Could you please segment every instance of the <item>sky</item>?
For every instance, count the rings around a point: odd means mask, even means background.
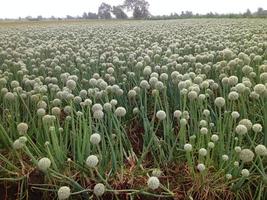
[[[67,15],[77,16],[78,15],[82,15],[83,12],[97,12],[99,6],[103,1],[111,5],[118,5],[123,3],[123,0],[1,0],[0,9],[0,18],[14,18],[30,16],[35,17],[39,15],[46,17],[54,16],[57,17],[64,17]],[[248,7],[252,12],[256,11],[258,7],[263,7],[261,8],[267,9],[267,0],[147,0],[150,4],[150,11],[152,15],[158,15],[169,14],[172,12],[180,13],[187,10],[192,11],[196,13],[204,14],[210,11],[220,13],[234,13],[245,12]]]

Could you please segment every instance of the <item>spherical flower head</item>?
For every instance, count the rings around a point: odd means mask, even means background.
[[[157,110],[156,117],[160,120],[164,120],[166,118],[166,114],[165,111],[161,110],[159,110],[158,112]]]
[[[219,136],[217,134],[213,134],[211,137],[211,141],[216,142],[219,140]]]
[[[44,172],[48,170],[47,169],[51,166],[51,160],[49,158],[45,157],[43,158],[42,158],[39,160],[37,165],[40,170]]]
[[[143,74],[146,76],[151,74],[152,72],[152,70],[150,66],[146,66],[143,71]]]
[[[168,80],[168,74],[164,73],[163,72],[160,76],[160,80],[165,82],[166,81]]]
[[[196,135],[193,135],[189,137],[190,142],[191,141],[194,141],[196,139]]]
[[[231,178],[232,180],[232,175],[230,174],[226,174],[226,179],[230,180]]]
[[[185,88],[184,87],[181,91],[180,89],[180,94],[182,95],[186,95],[188,92],[189,91]]]
[[[203,135],[207,135],[208,133],[208,129],[205,127],[203,127],[200,129],[200,133]]]
[[[243,119],[241,120],[240,120],[238,124],[241,125],[242,125],[246,126],[247,130],[250,130],[252,127],[252,122],[248,119]]]
[[[19,137],[18,141],[19,140],[21,143],[26,143],[28,139],[26,138],[28,137],[23,136]]]
[[[19,139],[18,139],[14,141],[13,144],[13,148],[16,149],[20,149],[24,147],[25,146],[25,142],[23,142]]]
[[[182,114],[183,113],[179,110],[175,110],[173,114],[174,117],[176,118],[180,118]]]
[[[187,152],[191,152],[192,150],[192,145],[188,143],[184,145],[184,150]]]
[[[95,133],[91,135],[90,138],[90,142],[95,145],[98,145],[100,143],[101,139],[101,138],[100,134],[96,133]]]
[[[68,105],[64,107],[64,112],[67,114],[71,114],[71,113],[73,109],[71,106]]]
[[[135,115],[139,113],[139,109],[140,108],[137,107],[133,108],[133,114],[135,114]]]
[[[149,177],[149,178],[147,182],[148,187],[153,190],[157,189],[160,185],[160,181],[159,180],[156,176],[153,176]]]
[[[159,81],[155,84],[155,88],[158,90],[163,90],[165,88],[164,83],[163,83],[160,81]]]
[[[209,82],[206,80],[201,83],[201,87],[206,89],[207,88],[209,87]]]
[[[87,166],[92,168],[96,167],[99,161],[97,157],[98,156],[93,155],[89,155],[91,156],[88,156],[86,160],[86,164]]]
[[[264,93],[266,89],[265,85],[261,84],[258,84],[254,86],[254,91],[258,94],[260,95]]]
[[[239,96],[239,94],[237,92],[233,91],[231,91],[228,95],[228,99],[232,101],[237,100],[238,100]]]
[[[28,130],[28,125],[27,124],[22,122],[23,123],[19,123],[17,126],[17,129],[20,135],[26,134]]]
[[[116,106],[118,102],[117,101],[116,99],[112,99],[110,102],[110,103],[112,106]]]
[[[246,88],[246,86],[242,83],[238,83],[235,87],[238,93],[236,94],[245,92]],[[233,90],[233,92],[234,92],[234,91]]]
[[[229,60],[233,57],[234,53],[229,49],[225,48],[227,49],[225,49],[222,51],[224,59]]]
[[[58,107],[53,107],[51,110],[52,115],[57,116],[59,116],[61,113],[61,109]]]
[[[208,123],[207,121],[202,119],[203,120],[200,120],[199,124],[201,127],[205,127],[209,124]]]
[[[207,150],[205,148],[201,148],[200,150],[199,148],[199,155],[202,156],[206,156],[207,154]]]
[[[74,90],[76,87],[76,82],[74,80],[70,79],[71,80],[67,80],[66,84],[67,88],[71,89],[69,90]]]
[[[203,110],[203,114],[205,117],[209,117],[210,115],[210,111],[208,109],[204,109],[206,110]]]
[[[255,153],[260,156],[266,156],[267,154],[267,149],[265,145],[260,144],[256,146],[255,149]]]
[[[114,113],[116,116],[120,117],[124,117],[126,114],[126,109],[123,107],[120,107],[116,108],[116,109]]]
[[[239,167],[239,163],[240,162],[236,161],[232,164],[236,167]]]
[[[184,118],[183,117],[180,121],[181,126],[186,126],[187,122],[188,121]]]
[[[221,81],[223,86],[226,85],[228,85],[229,81],[229,78],[227,77],[223,77]]]
[[[265,83],[267,83],[267,72],[264,72],[260,74],[260,80]]]
[[[249,162],[253,161],[254,155],[254,153],[249,149],[245,149],[241,150],[241,151],[239,155],[239,158],[244,162]]]
[[[58,195],[59,200],[64,200],[69,198],[71,194],[70,189],[68,186],[64,186],[60,187],[57,193]]]
[[[250,174],[249,170],[245,169],[242,169],[241,172],[242,177],[248,177]]]
[[[259,123],[255,124],[252,126],[252,130],[256,133],[257,133],[261,132],[263,128],[262,128],[261,124],[257,124]]]
[[[128,97],[130,98],[134,98],[137,94],[135,90],[130,90],[128,93]]]
[[[93,113],[93,118],[101,120],[99,119],[103,119],[104,115],[103,111],[102,110],[98,110]]]
[[[15,100],[15,95],[13,93],[9,92],[8,92],[4,95],[4,99],[9,102],[11,102]]]
[[[217,97],[214,102],[217,107],[222,108],[225,104],[225,99],[222,97]]]
[[[240,117],[240,115],[237,111],[233,111],[231,114],[231,117],[234,119],[236,119]]]
[[[239,135],[245,135],[248,131],[246,126],[241,124],[239,125],[237,125],[235,129],[236,133]]]
[[[153,89],[151,94],[153,95],[151,96],[158,96],[159,94],[159,90],[155,89]]]
[[[236,146],[234,149],[236,153],[240,153],[242,150],[243,149],[239,146]]]
[[[88,106],[92,105],[92,100],[90,99],[85,99],[84,102],[85,105]]]
[[[152,176],[159,177],[161,176],[162,172],[160,169],[157,168],[152,171]]]
[[[197,165],[197,169],[201,172],[203,172],[206,168],[204,164],[201,163]]]
[[[45,109],[41,108],[40,107],[37,111],[37,115],[40,117],[43,117],[46,113]]]
[[[206,99],[206,95],[204,94],[199,94],[198,97],[199,102],[200,101],[204,101]]]
[[[66,121],[71,121],[72,119],[72,117],[70,116],[66,116]],[[48,120],[47,122],[49,122]],[[43,119],[43,121],[44,121],[44,120]]]
[[[209,148],[212,149],[216,146],[215,145],[213,142],[209,142],[208,145]]]
[[[226,155],[222,155],[222,160],[224,161],[228,161],[229,160],[229,156],[225,154]]]
[[[111,103],[108,102],[103,105],[103,109],[107,112],[111,111],[112,110],[112,106]]]
[[[149,89],[150,87],[149,83],[145,80],[142,80],[140,83],[140,87],[144,89]]]
[[[259,99],[260,95],[258,94],[254,91],[253,90],[250,94],[250,98],[255,99]]]
[[[188,94],[188,96],[189,100],[193,100],[197,99],[198,95],[196,91],[190,91]]]
[[[102,112],[103,108],[102,105],[98,103],[94,104],[92,107],[92,111],[95,112],[99,110],[101,110]]]
[[[99,183],[95,185],[93,191],[93,193],[97,196],[102,196],[105,192],[106,189],[104,185],[105,184]]]

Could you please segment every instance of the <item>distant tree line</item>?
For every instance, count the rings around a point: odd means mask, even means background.
[[[182,11],[180,14],[176,13],[172,13],[169,15],[160,15],[154,16],[150,14],[149,9],[149,3],[145,0],[124,0],[123,4],[119,5],[113,6],[104,2],[102,2],[98,8],[98,13],[90,12],[85,12],[80,16],[74,16],[68,15],[64,18],[57,18],[53,16],[49,17],[50,18],[45,18],[40,15],[35,18],[30,16],[23,18],[19,18],[19,20],[39,21],[42,20],[58,20],[67,19],[67,20],[76,19],[129,19],[129,18],[125,11],[133,13],[131,19],[138,19],[159,20],[176,19],[199,18],[241,18],[245,17],[247,18],[260,17],[267,18],[267,11],[262,8],[258,8],[258,10],[253,13],[248,9],[243,13],[239,13],[221,14],[210,12],[206,14],[195,14],[191,11]]]
[[[41,15],[37,17],[28,16],[24,18],[19,17],[19,20],[39,21],[42,20],[52,20],[73,19],[110,19],[114,18],[119,19],[127,19],[129,18],[125,11],[132,12],[133,17],[131,18],[138,19],[147,19],[151,17],[152,16],[149,11],[149,3],[145,0],[124,0],[123,4],[119,5],[113,6],[104,2],[102,2],[98,8],[98,12],[97,13],[91,12],[85,12],[80,16],[74,16],[68,15],[67,14],[65,18],[57,18],[53,16],[46,18],[42,17]]]
[[[158,20],[177,19],[198,18],[252,18],[256,17],[267,18],[267,10],[265,10],[262,8],[258,8],[258,10],[257,11],[253,13],[248,9],[243,13],[238,13],[220,14],[211,12],[204,14],[193,14],[193,12],[191,11],[182,11],[181,14],[173,13],[172,13],[169,15],[164,15],[152,16],[148,19],[153,20]]]

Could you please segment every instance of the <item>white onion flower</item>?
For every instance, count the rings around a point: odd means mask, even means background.
[[[260,144],[256,146],[255,149],[255,153],[260,156],[266,156],[267,154],[267,149],[265,145]]]
[[[188,143],[184,145],[184,150],[187,152],[191,152],[192,150],[192,145]]]
[[[99,183],[95,185],[93,191],[95,195],[99,197],[100,196],[102,196],[105,192],[106,189],[104,185],[105,184]]]
[[[70,188],[67,186],[64,186],[60,187],[57,193],[58,195],[59,200],[64,200],[69,198],[71,194]]]
[[[252,130],[256,133],[257,133],[261,132],[263,128],[262,128],[261,124],[255,124],[252,126]]]
[[[202,156],[206,156],[207,154],[207,150],[205,148],[201,148],[200,150],[199,148],[199,155]]]
[[[166,114],[165,111],[161,110],[159,110],[158,112],[157,110],[156,117],[160,120],[164,120],[166,118]]]
[[[159,177],[161,176],[162,172],[160,169],[157,168],[152,171],[152,176]]]
[[[101,138],[100,134],[96,133],[95,133],[91,135],[90,138],[90,142],[95,145],[98,145],[100,143],[101,139]]]
[[[242,177],[248,177],[250,174],[249,170],[245,169],[242,169],[241,172]]]
[[[222,108],[225,104],[225,99],[222,97],[217,97],[214,102],[217,107]]]
[[[203,172],[206,168],[204,164],[201,163],[197,165],[197,169],[201,172]]]
[[[160,185],[160,182],[158,178],[154,176],[151,177],[150,176],[147,182],[148,187],[153,190],[157,189]]]
[[[40,170],[46,172],[44,171],[48,171],[47,170],[51,165],[51,160],[48,158],[46,157],[41,158],[38,162],[38,167]]]
[[[27,133],[28,129],[28,124],[26,123],[22,123],[24,122],[20,123],[17,125],[17,129],[20,135],[23,135]]]
[[[116,108],[116,109],[114,113],[116,116],[120,117],[124,117],[126,114],[126,109],[123,107],[120,107]]]
[[[93,155],[89,155],[91,156],[88,156],[86,160],[86,164],[87,166],[92,168],[96,167],[99,161],[97,157],[98,156]]]
[[[239,154],[239,158],[244,162],[249,162],[253,161],[254,155],[254,153],[249,149],[242,149],[240,153]]]

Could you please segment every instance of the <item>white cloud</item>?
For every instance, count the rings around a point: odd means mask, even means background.
[[[97,12],[98,7],[103,1],[107,3],[112,5],[116,5],[120,4],[124,1],[122,0],[66,0],[2,0],[0,8],[0,18],[15,18],[20,16],[23,17],[30,15],[34,17],[41,15],[47,17],[54,15],[60,17],[64,17],[67,15],[71,15],[75,16],[80,15],[85,11]],[[189,10],[195,13],[200,13],[202,14],[211,11],[220,13],[243,12],[248,8],[253,11],[256,11],[258,7],[262,7],[267,9],[267,1],[265,0],[198,0],[188,0],[184,1],[178,0],[148,0],[150,4],[150,10],[152,14],[157,15],[168,14],[172,12],[180,13],[182,11]]]

